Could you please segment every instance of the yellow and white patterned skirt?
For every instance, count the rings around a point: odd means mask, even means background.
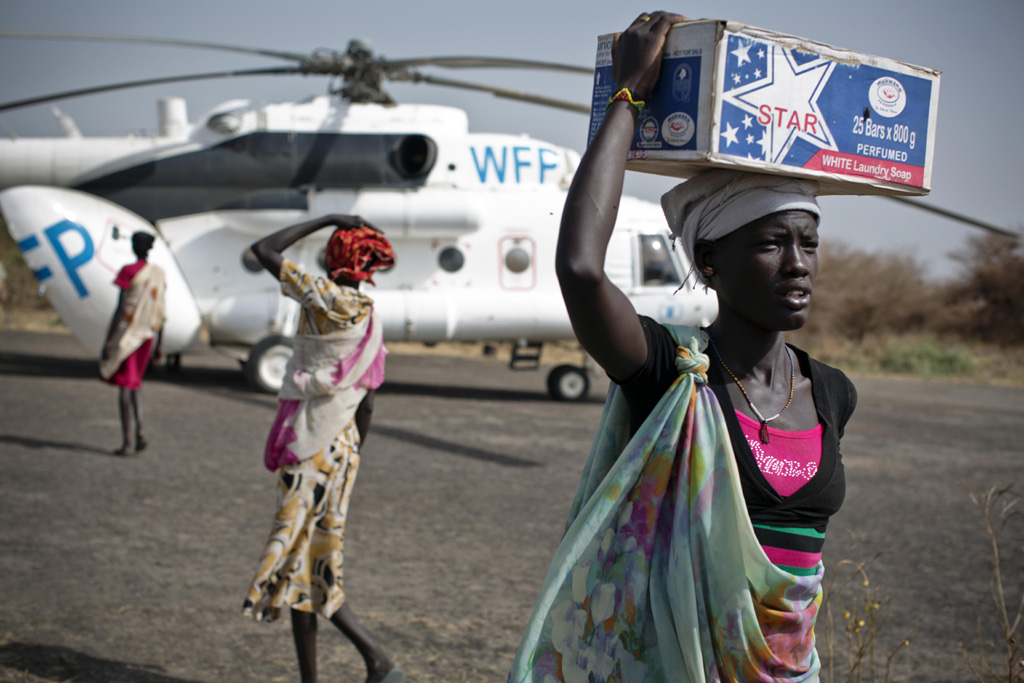
[[[243,612],[260,621],[274,621],[287,609],[317,613],[329,619],[344,602],[343,576],[343,546],[347,511],[359,464],[359,436],[353,419],[336,437],[329,448],[306,460],[279,468],[278,508],[271,533],[243,605]]]

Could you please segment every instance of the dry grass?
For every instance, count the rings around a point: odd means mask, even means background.
[[[890,588],[873,586],[867,570],[876,557],[859,562],[844,558],[826,572],[829,579],[824,588],[824,598],[816,630],[825,637],[816,645],[822,659],[821,680],[830,683],[894,683],[904,678],[898,673],[900,656],[908,646],[921,621],[906,635],[895,640],[888,634],[882,635],[891,617],[891,606],[894,596]],[[842,555],[846,557],[854,552],[856,545],[852,540]]]
[[[1007,591],[1003,581],[1003,560],[1001,556],[1000,539],[1001,533],[1012,519],[1021,515],[1020,509],[1015,509],[1022,499],[1012,491],[1014,484],[999,488],[992,487],[979,494],[971,494],[971,499],[981,514],[989,541],[990,585],[990,598],[997,628],[1002,640],[997,643],[982,638],[982,622],[979,616],[975,647],[969,645],[962,634],[960,638],[961,653],[977,683],[1024,683],[1024,629],[1021,624],[1024,617],[1024,593],[1019,586]],[[1017,604],[1013,592],[1020,592],[1020,600]]]
[[[976,382],[993,385],[1024,386],[1024,346],[1003,346],[996,344],[962,340],[921,332],[900,334],[887,332],[869,334],[860,343],[844,337],[809,334],[801,331],[788,336],[789,340],[809,352],[813,357],[852,373],[874,375],[904,375]]]

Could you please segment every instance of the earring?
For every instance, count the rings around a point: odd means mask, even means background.
[[[714,270],[711,266],[707,266],[702,269],[701,273],[704,277],[708,278],[714,275]]]

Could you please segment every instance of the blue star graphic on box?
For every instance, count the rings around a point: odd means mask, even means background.
[[[835,63],[812,54],[789,49],[736,35],[728,37],[719,138],[719,151],[737,156],[776,163],[801,166],[819,149],[837,149],[825,117],[819,109],[817,101],[835,67]]]

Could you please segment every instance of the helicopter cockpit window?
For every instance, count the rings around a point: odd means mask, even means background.
[[[679,285],[682,281],[675,261],[672,257],[666,239],[661,235],[639,235],[641,251],[642,279],[642,285],[646,286]]]
[[[449,246],[441,250],[438,256],[438,262],[440,267],[447,272],[452,273],[459,271],[463,266],[465,262],[465,258],[462,252],[455,247]]]
[[[251,248],[247,248],[242,255],[242,263],[244,268],[248,271],[254,273],[258,273],[263,270],[263,266],[256,257]]]

